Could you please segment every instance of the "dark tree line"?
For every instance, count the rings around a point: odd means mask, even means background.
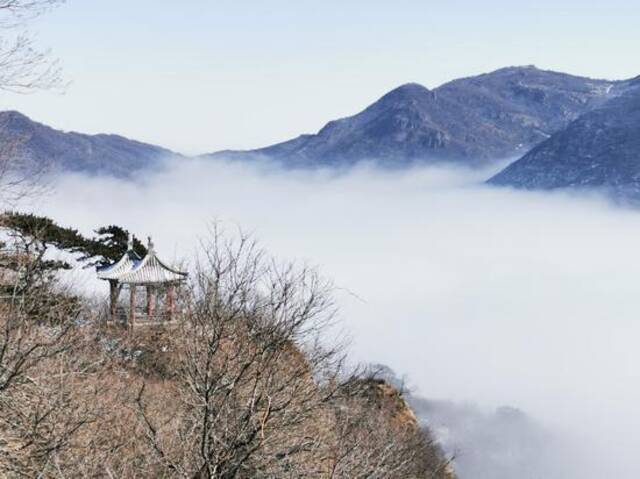
[[[109,264],[118,260],[127,250],[129,232],[114,224],[96,229],[92,237],[83,236],[77,229],[60,226],[49,218],[32,214],[13,212],[0,213],[0,299],[5,303],[22,303],[21,309],[27,315],[35,319],[41,318],[44,311],[54,303],[64,303],[71,309],[78,300],[74,294],[62,293],[57,285],[57,274],[61,271],[72,269],[72,259],[61,257],[60,253],[67,253],[87,267]],[[134,250],[141,256],[146,255],[146,248],[139,241],[134,239]]]
[[[117,225],[109,225],[95,229],[93,237],[87,237],[81,234],[77,229],[58,225],[50,218],[29,213],[11,212],[6,212],[0,216],[0,225],[11,238],[20,238],[22,242],[31,245],[33,250],[45,250],[52,248],[78,255],[78,261],[86,263],[90,266],[100,266],[110,264],[120,259],[127,249],[128,245],[129,231]],[[71,269],[71,264],[66,261],[43,261],[43,265],[52,270],[65,269]],[[134,236],[134,251],[142,257],[147,254],[147,248]]]

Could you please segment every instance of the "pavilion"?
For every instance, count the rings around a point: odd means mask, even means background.
[[[110,286],[110,304],[109,317],[111,321],[123,320],[129,323],[129,327],[133,328],[138,318],[147,324],[153,322],[170,321],[174,318],[175,302],[175,288],[187,279],[187,273],[176,270],[168,266],[157,257],[152,240],[148,238],[147,255],[142,259],[133,249],[133,239],[130,235],[126,253],[114,264],[97,268],[97,277],[102,280],[108,281]],[[128,314],[125,307],[118,306],[120,294],[125,287],[130,293]],[[137,291],[139,287],[146,289],[146,303],[140,305]],[[140,309],[141,315],[137,316]]]

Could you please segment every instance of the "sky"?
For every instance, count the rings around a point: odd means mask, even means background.
[[[71,0],[29,25],[39,44],[61,60],[68,85],[64,94],[47,92],[23,96],[1,93],[1,109],[15,109],[59,129],[95,133],[116,133],[189,154],[258,147],[319,130],[327,121],[356,113],[395,86],[415,81],[431,88],[455,78],[487,72],[504,66],[532,64],[542,68],[613,80],[638,76],[637,47],[640,42],[640,3],[635,0],[540,0],[533,2],[458,0],[443,1],[395,0],[308,1],[304,0],[186,0],[179,2],[164,0]]]

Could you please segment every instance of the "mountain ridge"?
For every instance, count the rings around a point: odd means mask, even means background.
[[[395,88],[355,115],[330,121],[315,134],[305,134],[284,142],[253,150],[216,152],[202,156],[238,159],[272,159],[291,167],[348,166],[362,160],[372,160],[382,164],[401,166],[415,162],[430,163],[444,161],[476,165],[491,160],[518,156],[564,127],[577,117],[614,97],[627,80],[598,80],[524,66],[520,67],[506,67],[489,73],[453,80],[431,90],[417,83],[408,83]]]
[[[158,168],[164,159],[182,156],[165,148],[131,139],[121,135],[103,133],[92,135],[71,131],[58,130],[32,119],[20,112],[14,110],[0,111],[0,143],[3,147],[3,153],[18,159],[22,168],[36,170],[82,172],[94,174],[106,174],[118,177],[129,177],[139,172]]]
[[[591,188],[604,190],[619,199],[640,201],[640,77],[629,81],[627,90],[600,107],[584,114],[490,179],[486,182],[491,185],[540,190]]]
[[[261,148],[241,151],[228,150],[197,156],[204,159],[272,160],[288,168],[350,167],[358,162],[368,160],[387,167],[400,168],[415,164],[450,163],[473,167],[501,159],[520,157],[566,127],[582,115],[602,106],[640,84],[640,76],[627,80],[609,80],[593,79],[525,66],[503,68],[487,73],[453,80],[433,89],[414,83],[407,83],[394,88],[356,114],[327,122],[317,133],[300,135],[289,140]],[[30,167],[108,175],[125,178],[161,168],[167,158],[190,158],[162,147],[134,140],[115,134],[90,135],[53,129],[16,111],[0,112],[0,145]]]

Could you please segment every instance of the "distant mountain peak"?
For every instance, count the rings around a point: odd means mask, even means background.
[[[371,160],[389,165],[400,166],[416,162],[433,162],[452,161],[473,164],[515,156],[543,141],[551,134],[565,127],[577,117],[601,104],[613,95],[610,82],[541,70],[532,65],[508,67],[473,77],[454,80],[432,90],[418,83],[407,83],[393,89],[359,113],[349,117],[328,122],[316,135],[308,135],[264,148],[243,152],[225,152],[217,155],[241,159],[267,158],[292,166],[348,166],[363,160]]]
[[[392,108],[398,110],[404,109],[407,111],[411,110],[418,111],[425,111],[435,98],[435,92],[417,83],[408,83],[394,89],[383,96],[364,111],[376,111],[383,109]]]
[[[565,128],[537,146],[489,180],[489,184],[508,186],[525,189],[596,188],[609,192],[619,199],[640,202],[640,88],[628,88],[605,104],[584,114]]]
[[[73,132],[64,132],[35,121],[18,111],[1,111],[0,116],[0,144],[11,144],[10,153],[20,159],[20,163],[39,171],[43,169],[50,171],[75,171],[124,177],[130,176],[136,172],[158,168],[166,158],[180,156],[168,150],[154,145],[143,143],[112,134],[89,135]]]
[[[533,65],[515,65],[501,68],[490,73],[488,75],[495,73],[514,72],[529,71],[544,71]]]
[[[8,110],[0,112],[0,116],[10,118],[15,118],[31,120],[26,115],[18,111],[14,110]]]
[[[532,65],[508,67],[480,75],[451,81],[432,90],[418,83],[406,83],[390,91],[375,102],[352,116],[330,121],[315,134],[305,134],[281,143],[249,151],[226,151],[204,156],[213,156],[236,159],[273,160],[290,167],[312,167],[321,166],[348,167],[364,160],[399,168],[414,163],[455,162],[473,166],[492,160],[520,156],[564,129],[582,115],[599,109],[616,97],[622,98],[634,91],[640,91],[640,76],[626,81],[597,80],[539,69]],[[166,157],[179,156],[166,149],[110,134],[90,135],[60,131],[34,121],[18,111],[0,112],[0,142],[17,141],[20,146],[19,154],[37,164],[52,165],[58,169],[124,176],[159,167]]]
[[[38,123],[33,121],[29,117],[18,111],[12,110],[6,111],[0,111],[0,122],[5,128],[8,127],[14,128],[22,126],[23,127],[30,127],[33,125]]]
[[[409,96],[426,94],[431,93],[429,89],[421,84],[412,82],[406,83],[388,92],[385,96],[392,95],[407,95]]]
[[[422,101],[433,97],[434,93],[423,85],[416,83],[406,83],[392,90],[379,99],[377,103],[386,104],[405,103],[409,104],[416,101]]]

